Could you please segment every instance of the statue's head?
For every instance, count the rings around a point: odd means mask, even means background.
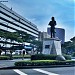
[[[53,20],[51,21],[54,21],[54,17],[50,18]]]

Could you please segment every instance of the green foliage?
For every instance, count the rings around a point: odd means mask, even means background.
[[[75,51],[72,55],[72,57],[75,57]]]
[[[68,41],[63,44],[62,45],[62,52],[66,54],[70,54],[71,55],[74,51],[75,53],[75,35],[74,37],[69,40],[71,41]]]
[[[10,58],[7,56],[0,56],[0,60],[8,60]]]
[[[19,31],[18,33],[20,40],[21,38],[23,42],[29,42],[33,39],[32,35],[25,33],[27,32]]]
[[[15,62],[15,66],[45,66],[50,65],[48,66],[53,65],[75,65],[75,61],[69,61],[71,60],[66,61],[62,61],[50,60],[36,60],[34,61],[23,61]]]
[[[33,55],[31,56],[31,60],[56,60],[57,55],[48,55],[40,54],[36,54],[38,55]],[[64,55],[65,59],[67,60],[71,60],[71,57],[68,55]]]
[[[40,54],[36,54],[38,55],[33,55],[31,56],[31,60],[55,60],[57,55],[48,55]]]
[[[72,42],[75,42],[75,37],[74,37],[70,39]]]
[[[11,41],[11,42],[15,40],[15,41],[23,43],[21,42],[30,42],[31,38],[32,40],[33,38],[30,34],[26,34],[28,33],[22,31],[14,32],[9,32],[1,31],[0,29],[0,36],[1,38],[5,38],[7,42],[7,39],[10,39]]]
[[[18,59],[23,58],[23,55],[15,55],[14,54],[13,59]],[[32,56],[28,55],[24,55],[24,58],[30,58]]]
[[[0,30],[0,37],[6,38],[5,37],[5,32]]]
[[[62,55],[64,56],[66,60],[71,60],[71,56],[69,55]]]
[[[37,52],[40,52],[41,54],[42,50],[42,41],[34,40],[30,43],[34,45],[35,45],[37,49],[36,48]]]

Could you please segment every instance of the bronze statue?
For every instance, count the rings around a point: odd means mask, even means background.
[[[51,18],[52,22],[51,20],[48,25],[52,26],[51,27],[50,30],[51,34],[51,38],[55,38],[55,28],[56,22],[54,18],[54,17]]]

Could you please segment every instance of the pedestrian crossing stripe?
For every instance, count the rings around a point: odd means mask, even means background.
[[[59,75],[54,73],[53,73],[40,69],[32,69],[34,70],[45,74],[50,75]]]
[[[21,75],[28,75],[23,72],[17,69],[14,69],[15,72]]]
[[[50,72],[40,69],[32,69],[34,70],[44,74],[51,75],[60,75],[58,74],[57,74]],[[14,69],[14,71],[20,75],[29,75],[17,69]]]

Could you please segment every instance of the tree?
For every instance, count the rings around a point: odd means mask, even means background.
[[[68,54],[73,54],[71,53],[75,52],[75,37],[74,37],[69,40],[71,41],[68,41],[63,44],[62,45],[62,52]]]
[[[42,42],[37,40],[34,40],[30,43],[33,44],[35,47],[36,45],[37,50],[36,48],[37,52],[40,52],[41,54],[42,50]]]
[[[70,39],[71,41],[75,43],[75,37],[74,37]]]
[[[23,42],[31,42],[32,39],[33,41],[33,36],[25,32],[21,31],[19,31],[18,34],[19,34],[19,38],[21,38]]]
[[[74,57],[75,57],[75,52],[71,55]]]

